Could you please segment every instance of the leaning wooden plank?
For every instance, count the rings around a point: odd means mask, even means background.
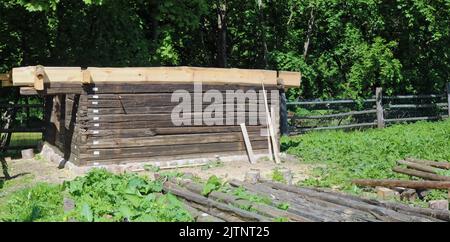
[[[416,159],[412,158],[406,158],[407,161],[421,164],[425,164],[434,167],[444,169],[450,169],[450,162],[439,162],[427,160]]]
[[[434,181],[450,181],[450,177],[446,176],[438,175],[426,172],[410,169],[399,167],[394,167],[392,170],[398,173],[404,174],[421,178]]]
[[[450,189],[450,181],[416,181],[402,180],[380,179],[379,180],[375,179],[356,179],[351,182],[361,186],[369,186],[374,187],[379,186],[393,188],[398,187],[402,187],[416,189]]]
[[[271,143],[273,151],[273,155],[276,163],[278,164],[282,163],[281,162],[279,155],[279,152],[278,145],[275,132],[274,125],[273,125],[268,104],[267,95],[266,91],[264,87],[264,83],[262,83],[263,91],[264,103],[265,105],[266,119],[268,126],[269,133],[271,138]]]
[[[256,163],[256,159],[255,159],[252,147],[248,133],[246,127],[245,123],[241,123],[243,124],[240,124],[246,148],[247,154],[248,152],[248,157],[251,164],[255,164]]]

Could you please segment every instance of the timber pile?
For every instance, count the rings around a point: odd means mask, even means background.
[[[203,186],[188,179],[172,179],[164,183],[164,191],[172,193],[182,200],[195,219],[199,221],[228,221],[232,222],[253,221],[276,221],[282,219],[282,221],[309,222],[320,222],[359,221],[376,222],[380,221],[389,222],[417,222],[450,221],[450,212],[421,208],[412,207],[397,203],[367,199],[323,189],[300,187],[260,180],[257,184],[235,180],[228,181],[229,187],[211,192],[208,196],[201,195]],[[264,202],[251,201],[235,194],[237,189],[244,189],[247,194],[264,197]]]
[[[449,200],[450,198],[450,176],[441,175],[444,170],[450,170],[450,162],[440,162],[409,158],[397,161],[398,164],[406,167],[397,166],[392,169],[395,172],[424,180],[403,180],[381,179],[357,179],[352,181],[354,184],[362,186],[381,187],[393,188],[402,192],[401,195],[405,192],[412,193],[409,189],[413,189],[415,194],[419,194],[428,189],[440,189],[449,191]],[[407,195],[411,196],[412,194]]]
[[[51,126],[47,128],[54,131],[46,140],[52,140],[61,150],[70,151],[70,158],[76,165],[113,164],[128,162],[150,162],[152,158],[177,157],[197,156],[201,154],[224,155],[222,154],[241,155],[246,155],[246,148],[237,117],[240,114],[244,114],[250,140],[255,153],[267,153],[267,137],[261,135],[261,130],[265,128],[265,115],[259,116],[265,110],[263,99],[251,100],[247,99],[245,105],[237,105],[237,100],[219,105],[225,112],[221,119],[223,125],[207,126],[206,122],[217,121],[216,117],[208,119],[202,118],[203,125],[194,125],[194,117],[202,117],[202,113],[195,113],[197,107],[193,103],[190,113],[183,113],[193,125],[176,126],[172,117],[172,111],[179,103],[171,102],[172,90],[186,88],[191,93],[191,100],[194,100],[193,85],[178,85],[130,84],[124,85],[114,84],[114,90],[104,90],[100,94],[95,91],[100,89],[91,88],[90,92],[81,95],[69,94],[62,97],[57,95],[53,100],[51,114]],[[234,108],[234,125],[226,125],[227,119],[226,111],[228,107]],[[207,90],[218,88],[223,91],[224,97],[227,86],[207,86],[202,87]],[[241,86],[240,89],[254,90],[259,93],[261,87]],[[278,101],[269,97],[269,104],[278,108]],[[201,111],[212,103],[204,102],[199,107]],[[275,86],[269,86],[267,91],[270,96],[270,90],[277,90]],[[256,124],[249,123],[252,116],[257,120]],[[146,90],[141,93],[135,93],[139,90]],[[63,118],[58,115],[64,113]]]

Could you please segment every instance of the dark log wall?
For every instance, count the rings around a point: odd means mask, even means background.
[[[235,117],[240,113],[245,113],[247,127],[253,148],[257,153],[266,152],[267,148],[267,137],[261,136],[261,129],[265,127],[265,120],[258,120],[258,125],[250,125],[248,117],[257,115],[258,107],[264,110],[264,102],[260,94],[261,87],[226,85],[203,85],[203,92],[213,89],[223,93],[224,102],[231,99],[225,94],[227,90],[255,90],[258,94],[258,100],[247,101],[245,106],[227,103],[223,105],[224,117],[223,125],[208,126],[204,124],[195,126],[192,118],[192,125],[175,126],[172,121],[171,116],[172,109],[180,103],[171,103],[172,92],[176,90],[187,90],[191,95],[191,101],[194,102],[193,84],[146,84],[142,83],[130,84],[106,84],[86,86],[80,89],[80,94],[73,94],[54,96],[49,125],[53,133],[49,132],[48,139],[63,151],[67,159],[78,165],[113,164],[142,161],[157,161],[161,159],[199,158],[209,155],[242,155],[246,154],[244,141],[238,121],[232,125],[226,125],[226,107],[231,106],[235,108]],[[271,101],[270,94],[271,90],[275,90],[276,86],[266,87],[269,97],[269,105],[273,104],[278,115],[278,100]],[[191,116],[200,115],[194,112],[194,105],[191,105]],[[210,104],[203,102],[200,107],[204,110]]]

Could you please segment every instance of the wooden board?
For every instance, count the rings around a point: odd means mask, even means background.
[[[225,151],[245,151],[245,146],[244,142],[232,142],[228,143],[196,144],[165,146],[160,146],[137,148],[126,148],[104,149],[89,149],[88,151],[80,153],[79,159],[100,160],[118,158],[128,158],[151,157],[159,156],[180,155],[194,154],[209,153]],[[252,144],[255,149],[262,149],[267,148],[267,141],[254,141]]]
[[[301,73],[299,72],[280,71],[279,71],[278,74],[278,78],[280,78],[283,82],[284,86],[288,88],[295,87],[300,87],[301,83]]]

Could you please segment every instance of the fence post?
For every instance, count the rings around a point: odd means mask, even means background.
[[[448,113],[450,119],[450,82],[448,82],[447,85],[447,93],[448,109]]]
[[[380,128],[384,128],[385,125],[384,120],[384,112],[382,104],[382,88],[380,87],[381,88],[376,88],[376,101],[377,119],[377,127]]]

